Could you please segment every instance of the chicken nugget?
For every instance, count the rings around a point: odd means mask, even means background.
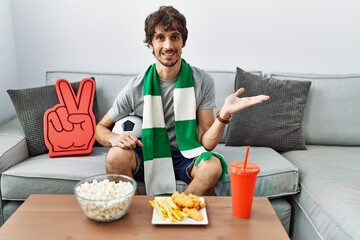
[[[199,197],[195,195],[191,194],[188,195],[193,202],[193,208],[200,209],[205,207],[205,203],[201,201]]]
[[[182,210],[185,214],[189,215],[187,216],[198,221],[202,221],[203,220],[203,216],[201,215],[200,211],[199,211],[194,208],[183,208]]]
[[[184,193],[180,193],[176,191],[176,193],[175,191],[171,197],[173,201],[179,208],[183,208],[187,207],[188,208],[192,208],[194,207],[194,203],[192,199]]]

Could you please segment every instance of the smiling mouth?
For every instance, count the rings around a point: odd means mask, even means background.
[[[176,49],[169,50],[169,49],[167,50],[159,51],[156,57],[161,64],[166,67],[172,67],[177,63],[180,58],[180,56],[178,56],[178,51],[174,50]]]
[[[170,51],[172,52],[162,52],[161,54],[166,57],[170,57],[175,55],[176,52],[174,51]]]

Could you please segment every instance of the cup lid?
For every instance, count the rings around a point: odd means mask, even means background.
[[[246,167],[246,171],[244,168],[244,161],[234,161],[229,164],[229,170],[231,173],[238,174],[245,174],[247,173],[252,174],[260,172],[260,168],[257,164],[248,161]]]

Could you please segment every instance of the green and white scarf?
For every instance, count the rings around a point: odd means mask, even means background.
[[[147,69],[144,78],[144,92],[143,90],[144,99],[142,133],[144,169],[146,191],[148,195],[172,194],[176,189],[176,181],[172,161],[170,144],[165,126],[164,115],[159,81],[155,63]],[[223,173],[221,179],[227,171],[227,167],[223,157],[219,154],[207,152],[198,140],[197,124],[196,117],[196,102],[193,78],[190,66],[182,59],[181,67],[174,91],[173,96],[175,124],[175,131],[176,137],[180,151],[184,157],[189,158],[200,156],[195,163],[196,166],[202,159],[207,160],[213,155],[219,157],[223,166]]]

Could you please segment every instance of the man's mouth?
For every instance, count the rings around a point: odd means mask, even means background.
[[[169,57],[175,55],[176,51],[171,51],[169,52],[162,52],[162,55],[166,57]]]
[[[177,50],[162,50],[164,51],[159,51],[156,57],[157,57],[158,61],[163,65],[167,67],[172,67],[177,63],[180,58],[180,57]]]

